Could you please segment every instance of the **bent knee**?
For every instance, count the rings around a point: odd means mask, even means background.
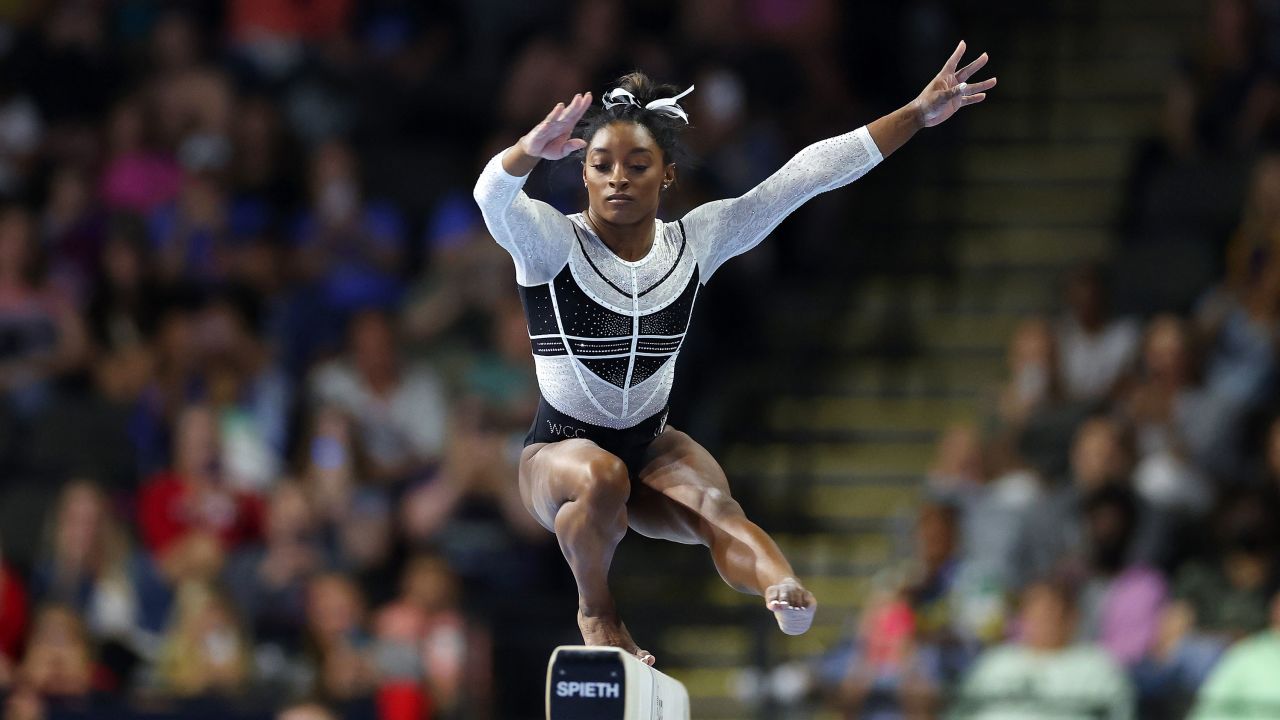
[[[606,504],[625,503],[630,494],[630,479],[627,467],[618,457],[606,452],[594,453],[583,465],[577,488],[578,499],[583,499],[589,502]]]

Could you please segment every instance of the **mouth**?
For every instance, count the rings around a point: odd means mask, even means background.
[[[631,196],[623,194],[614,194],[605,198],[606,202],[610,204],[623,204],[632,202],[634,200]]]

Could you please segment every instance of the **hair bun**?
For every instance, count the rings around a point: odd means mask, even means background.
[[[619,78],[614,87],[623,89],[630,93],[643,105],[656,99],[666,97],[673,97],[681,91],[675,85],[658,83],[641,71],[635,71]]]

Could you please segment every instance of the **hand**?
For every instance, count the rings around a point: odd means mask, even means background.
[[[962,40],[941,71],[925,88],[914,102],[922,127],[933,127],[950,118],[960,107],[981,102],[986,98],[986,91],[994,87],[998,81],[994,77],[978,83],[968,84],[967,80],[987,63],[988,57],[985,52],[965,67],[957,71],[958,64],[966,48],[966,43]]]
[[[519,141],[518,146],[527,156],[550,160],[558,160],[586,146],[586,140],[578,138],[571,138],[572,131],[591,104],[591,93],[576,94],[567,107],[564,103],[558,103],[540,124],[536,126]]]

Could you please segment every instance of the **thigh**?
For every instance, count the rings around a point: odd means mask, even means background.
[[[591,441],[584,439],[567,439],[551,443],[536,443],[525,447],[522,453],[518,473],[521,498],[527,510],[548,530],[555,533],[555,516],[562,505],[577,498],[591,475],[589,468],[599,465],[602,459],[611,459],[621,464],[620,460]]]
[[[689,544],[708,544],[710,540],[707,519],[733,503],[727,478],[718,463],[711,454],[684,432],[668,427],[650,446],[638,477],[628,507],[631,527],[645,536]]]

